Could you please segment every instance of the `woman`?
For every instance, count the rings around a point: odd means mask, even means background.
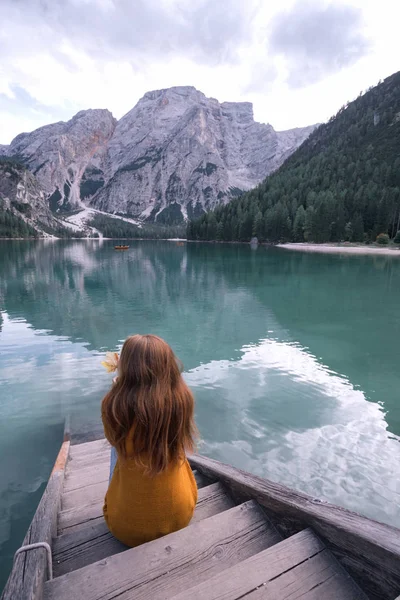
[[[153,335],[136,335],[127,338],[123,346],[118,364],[118,376],[102,403],[102,418],[106,437],[115,450],[117,457],[115,466],[112,471],[103,509],[105,520],[112,534],[128,546],[136,546],[185,527],[191,521],[197,500],[197,486],[191,469],[186,457],[186,451],[193,451],[196,432],[193,415],[194,401],[192,393],[182,378],[178,362],[170,346],[162,339]]]

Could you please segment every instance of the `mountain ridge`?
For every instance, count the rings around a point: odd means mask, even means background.
[[[164,224],[173,224],[202,213],[220,204],[229,202],[232,197],[255,185],[276,168],[306,139],[315,126],[276,132],[271,125],[254,122],[252,103],[246,102],[222,102],[208,97],[191,85],[148,91],[118,122],[107,109],[91,109],[80,111],[69,120],[46,125],[28,133],[21,133],[13,139],[10,145],[0,145],[0,156],[9,156],[21,162],[36,176],[53,212],[75,209],[85,205],[107,212],[128,215],[141,220],[155,221]]]

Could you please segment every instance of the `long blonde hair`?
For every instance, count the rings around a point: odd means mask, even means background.
[[[194,422],[194,399],[192,393],[182,378],[180,365],[171,348],[163,339],[154,335],[135,335],[127,338],[121,352],[118,368],[118,378],[102,401],[102,414],[108,440],[123,458],[132,458],[150,474],[155,475],[164,471],[170,463],[176,463],[184,457],[186,451],[193,451],[197,432]],[[128,457],[127,440],[133,452]]]

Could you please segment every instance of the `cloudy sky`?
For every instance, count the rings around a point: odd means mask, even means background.
[[[89,108],[109,108],[118,119],[130,109],[146,91],[178,85],[193,85],[208,95],[223,101],[252,101],[257,121],[270,123],[278,130],[324,121],[360,92],[400,69],[400,46],[398,35],[400,3],[394,0],[1,0],[0,45],[0,143],[8,144],[15,135],[51,122],[68,119],[79,110]]]

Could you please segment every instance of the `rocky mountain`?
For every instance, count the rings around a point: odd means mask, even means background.
[[[248,103],[220,102],[204,95],[193,87],[175,87],[146,93],[133,109],[117,122],[108,110],[82,110],[69,121],[56,123],[17,136],[8,147],[0,147],[0,154],[8,154],[21,161],[33,172],[46,195],[52,210],[76,208],[84,202],[99,210],[133,216],[140,219],[170,224],[194,217],[253,187],[274,170],[310,135],[315,125],[277,133],[271,125],[254,122],[252,105]]]
[[[98,175],[102,173],[102,168],[108,142],[114,132],[116,121],[109,110],[84,110],[78,113],[68,122],[60,122],[42,127],[30,133],[23,133],[17,136],[11,143],[7,151],[9,155],[20,159],[34,174],[49,199],[50,207],[54,210],[63,205],[76,206],[80,204],[81,198],[92,195],[104,182]],[[87,186],[88,172],[95,183]]]
[[[45,235],[49,232],[56,232],[61,233],[63,225],[53,214],[49,207],[46,196],[36,178],[32,173],[19,163],[1,159],[0,164],[0,237],[25,237],[31,235]]]
[[[130,112],[119,121],[107,148],[105,179],[107,183],[92,200],[92,205],[108,212],[120,212],[165,223],[175,222],[187,217],[199,215],[221,203],[225,203],[242,191],[252,188],[277,167],[309,136],[314,126],[277,133],[272,126],[254,122],[252,105],[248,103],[219,102],[206,96],[192,87],[177,87],[147,93]]]

